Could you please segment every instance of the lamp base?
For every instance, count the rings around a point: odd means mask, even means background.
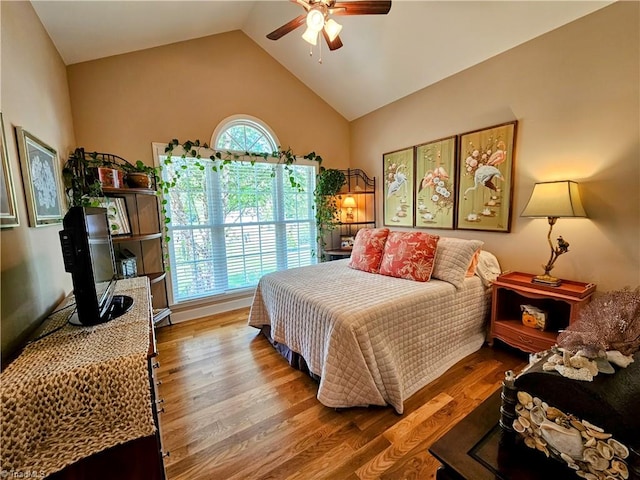
[[[533,277],[531,281],[533,283],[556,287],[561,285],[562,280],[547,274],[542,275],[538,275]]]

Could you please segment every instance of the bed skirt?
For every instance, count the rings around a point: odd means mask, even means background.
[[[263,325],[260,330],[261,332],[280,355],[287,361],[289,365],[298,370],[299,370],[308,375],[313,379],[318,382],[320,381],[320,377],[310,371],[306,361],[300,354],[290,349],[287,345],[278,342],[273,339],[271,335],[271,325]]]

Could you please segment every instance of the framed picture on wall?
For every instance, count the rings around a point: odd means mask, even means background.
[[[0,151],[2,166],[0,173],[0,227],[4,228],[19,226],[19,219],[17,211],[16,200],[12,174],[9,160],[2,114],[0,111],[0,127],[2,131],[0,133]]]
[[[384,178],[383,187],[383,224],[387,226],[404,226],[409,227],[413,226],[414,174],[414,148],[410,147],[405,149],[383,154],[383,174]]]
[[[416,146],[415,198],[415,227],[454,229],[456,182],[456,136],[446,138]]]
[[[460,136],[458,151],[458,204],[456,229],[479,230],[499,232],[509,232],[511,225],[511,208],[513,193],[514,150],[517,121],[503,124],[467,133]]]
[[[39,227],[62,223],[63,215],[63,207],[60,168],[57,154],[55,150],[21,127],[16,127],[16,133],[23,181],[27,203],[30,227]]]

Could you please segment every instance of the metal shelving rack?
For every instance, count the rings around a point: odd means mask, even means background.
[[[337,203],[340,210],[340,222],[337,228],[330,233],[331,237],[327,243],[327,247],[333,251],[343,250],[341,243],[342,237],[355,237],[356,233],[362,228],[374,228],[376,225],[376,208],[375,191],[376,181],[375,177],[370,178],[362,169],[347,169],[341,171],[345,174],[346,182],[337,197]],[[347,209],[341,206],[347,196],[352,196],[356,203],[357,207],[353,209],[353,220],[347,219]]]

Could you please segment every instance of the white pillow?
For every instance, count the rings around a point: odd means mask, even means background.
[[[489,287],[497,278],[501,273],[501,267],[497,258],[491,253],[482,249],[479,255],[477,267],[475,273],[482,280],[485,287]]]
[[[441,237],[438,243],[432,277],[438,279],[449,282],[457,288],[462,287],[467,272],[474,256],[479,249],[483,246],[484,242],[477,240],[468,240],[449,237]]]

